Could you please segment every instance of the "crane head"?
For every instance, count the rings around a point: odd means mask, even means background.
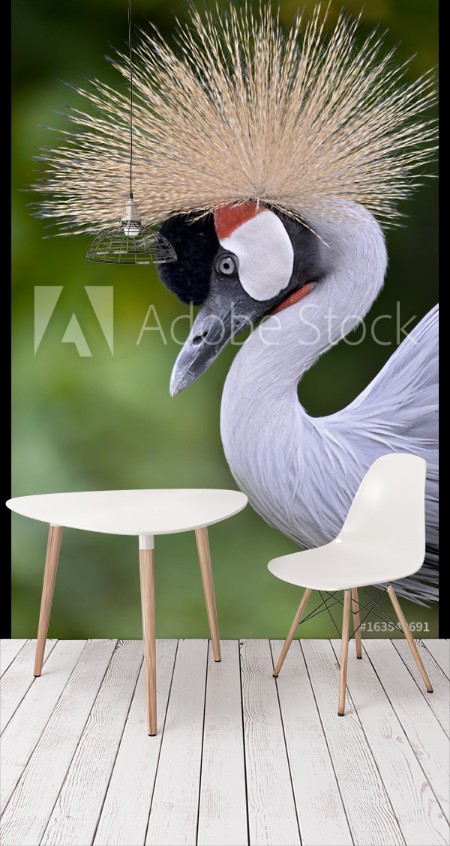
[[[303,224],[259,204],[249,202],[238,205],[220,207],[211,215],[195,220],[182,216],[170,219],[161,227],[161,233],[174,245],[178,259],[176,263],[158,266],[161,279],[183,301],[201,306],[188,337],[173,367],[170,389],[172,395],[177,394],[200,376],[236,334],[255,325],[258,320],[293,304],[309,293],[324,273],[323,246],[318,237]]]

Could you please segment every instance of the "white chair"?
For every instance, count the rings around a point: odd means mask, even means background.
[[[296,553],[273,559],[267,568],[280,579],[306,588],[273,674],[277,678],[313,589],[330,593],[344,590],[342,638],[341,642],[338,714],[344,716],[347,672],[350,611],[352,606],[357,658],[362,658],[358,595],[358,587],[387,583],[387,591],[428,692],[433,689],[394,590],[390,582],[416,573],[422,565],[425,552],[425,513],[424,502],[426,463],[422,458],[411,454],[389,454],[376,459],[361,482],[341,531],[334,541],[316,549]]]

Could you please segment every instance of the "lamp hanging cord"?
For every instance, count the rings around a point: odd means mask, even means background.
[[[131,30],[131,0],[128,0],[128,30],[129,52],[130,87],[130,97],[129,120],[130,150],[129,177],[129,193],[130,199],[133,199],[133,191],[132,178],[133,174],[132,170],[133,148],[133,70],[132,53]]]

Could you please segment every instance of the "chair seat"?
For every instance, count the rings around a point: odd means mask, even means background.
[[[268,569],[275,576],[286,582],[315,590],[334,591],[385,583],[411,575],[420,567],[421,561],[412,561],[410,556],[400,556],[397,549],[394,554],[388,549],[375,548],[371,545],[337,538],[324,546],[279,557],[269,561]]]

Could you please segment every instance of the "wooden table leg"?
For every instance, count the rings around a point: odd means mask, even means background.
[[[358,588],[353,588],[351,592],[354,632],[356,651],[356,656],[359,660],[362,658],[362,644],[361,639],[360,618],[359,613],[358,592]]]
[[[343,716],[345,712],[346,684],[347,678],[348,650],[349,634],[350,612],[351,590],[344,590],[344,598],[343,621],[340,660],[340,681],[339,688],[338,711],[338,716]]]
[[[144,654],[146,678],[147,725],[149,736],[155,736],[157,732],[156,678],[156,641],[155,618],[155,597],[153,536],[140,536],[140,579]]]
[[[34,674],[37,678],[41,675],[48,629],[59,557],[59,553],[62,535],[62,527],[50,525],[49,528],[47,548],[42,592],[34,669]]]
[[[221,661],[221,653],[215,597],[209,544],[208,535],[208,529],[207,531],[207,527],[196,529],[196,539],[203,585],[213,653],[214,659],[217,662]]]

